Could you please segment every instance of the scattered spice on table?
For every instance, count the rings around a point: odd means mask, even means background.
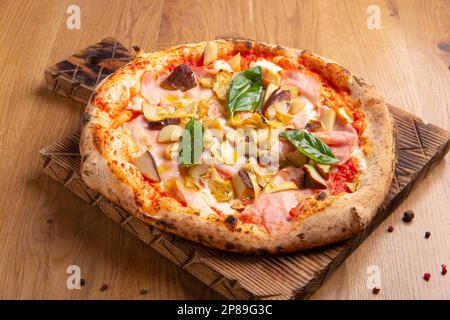
[[[428,231],[426,231],[425,234],[425,238],[428,239],[431,235],[432,234]]]
[[[447,273],[447,266],[444,264],[441,265],[442,270],[441,268],[441,274],[444,275]]]
[[[83,278],[81,278],[80,281],[80,286],[84,286],[86,282],[87,281]]]
[[[404,212],[402,220],[407,223],[411,222],[414,218],[414,212],[412,210],[408,210]]]
[[[372,293],[376,295],[377,294],[380,292],[380,288],[379,287],[375,287],[372,289]]]
[[[142,290],[141,288],[140,294],[143,295],[147,294],[149,291],[149,289],[147,288],[143,288]]]
[[[102,285],[100,289],[100,291],[106,291],[108,288],[109,287],[108,284],[106,284],[106,283]]]
[[[393,226],[389,226],[387,230],[390,234],[391,233],[394,231],[394,227]]]
[[[424,273],[423,278],[425,281],[429,281],[431,277],[431,274],[427,272],[428,273]]]

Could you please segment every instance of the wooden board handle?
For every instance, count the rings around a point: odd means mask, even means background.
[[[46,82],[49,89],[63,96],[68,97],[85,104],[87,103],[95,87],[106,77],[133,59],[134,55],[123,45],[115,39],[111,37],[107,37],[101,41],[84,49],[79,51],[66,59],[46,69],[45,74]]]

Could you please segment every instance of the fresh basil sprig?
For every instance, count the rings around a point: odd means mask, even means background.
[[[298,150],[309,158],[321,164],[331,164],[338,163],[340,160],[337,158],[329,147],[329,146],[313,135],[305,131],[299,130],[288,130],[281,132],[279,136],[283,138],[287,138]]]
[[[259,106],[262,96],[263,91],[262,78],[262,70],[260,66],[256,66],[247,69],[239,73],[231,83],[228,99],[228,110],[232,118],[234,113],[234,112],[255,110]]]
[[[193,116],[186,126],[182,136],[181,148],[179,154],[179,164],[183,166],[188,167],[198,163],[203,151],[203,144],[204,128],[201,122]]]

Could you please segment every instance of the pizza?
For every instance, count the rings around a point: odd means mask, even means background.
[[[338,64],[311,52],[253,41],[230,39],[183,45],[152,53],[138,52],[135,59],[102,81],[95,90],[83,115],[80,148],[82,157],[81,174],[87,185],[147,224],[207,246],[240,253],[271,254],[290,252],[325,245],[346,239],[363,230],[375,215],[390,189],[395,161],[395,151],[393,123],[384,100],[371,85]]]

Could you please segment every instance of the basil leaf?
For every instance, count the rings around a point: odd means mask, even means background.
[[[321,164],[333,164],[341,161],[337,158],[329,147],[329,146],[313,135],[305,131],[299,130],[288,130],[281,132],[279,136],[283,138],[287,138],[298,150],[309,158]]]
[[[262,78],[262,70],[260,66],[249,68],[244,71],[239,73],[231,83],[228,99],[228,110],[230,114],[232,118],[235,111],[246,111],[255,110],[259,106],[262,96],[263,91]]]
[[[181,147],[179,155],[179,163],[180,165],[188,167],[198,163],[201,157],[203,150],[203,142],[204,128],[201,122],[195,118],[193,116],[187,124],[183,133],[182,138]]]

